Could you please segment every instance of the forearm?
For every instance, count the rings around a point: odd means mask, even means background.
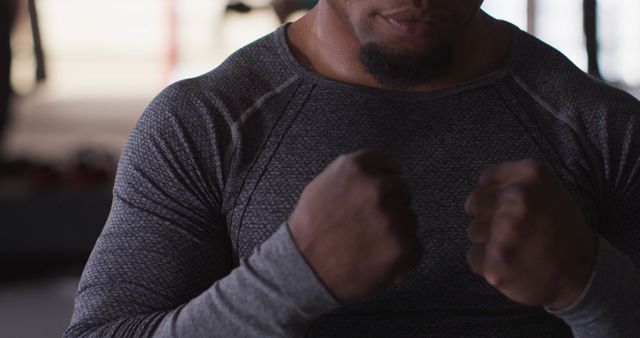
[[[337,303],[317,279],[296,248],[286,226],[282,226],[270,239],[228,276],[219,281],[211,288],[178,311],[173,312],[162,321],[155,334],[156,337],[200,337],[209,336],[230,337],[234,336],[251,337],[295,337],[304,335],[310,323],[325,312],[335,307]]]
[[[118,319],[83,331],[82,336],[106,336],[201,337],[291,337],[304,335],[311,322],[325,312],[335,307],[337,303],[316,277],[295,246],[285,225],[283,226],[236,269],[186,304],[171,310]],[[78,331],[70,330],[66,336],[77,336]]]
[[[605,240],[600,237],[597,261],[588,285],[585,291],[577,302],[568,308],[560,311],[550,311],[570,325],[576,338],[597,337],[606,337],[610,338],[623,337],[633,337],[640,336],[640,270],[623,254]]]

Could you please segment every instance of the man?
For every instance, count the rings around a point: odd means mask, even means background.
[[[556,51],[509,24],[494,20],[480,10],[481,0],[406,1],[400,0],[322,0],[307,16],[244,48],[208,75],[174,84],[152,102],[133,131],[121,159],[111,215],[92,253],[79,286],[74,315],[66,336],[257,337],[285,336],[394,337],[569,337],[628,337],[640,335],[639,244],[640,156],[640,104],[634,99],[583,74]]]

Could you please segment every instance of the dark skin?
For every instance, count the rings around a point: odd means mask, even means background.
[[[417,223],[414,211],[410,207],[411,196],[407,185],[400,176],[400,164],[388,154],[374,150],[363,150],[350,154],[341,156],[332,163],[307,186],[288,222],[294,241],[321,280],[338,300],[363,299],[380,291],[392,284],[401,282],[417,264],[422,254],[422,250],[416,236]]]
[[[428,1],[386,0],[323,0],[307,15],[288,27],[289,44],[297,58],[310,69],[330,79],[356,85],[385,89],[424,92],[442,89],[489,74],[503,64],[509,49],[510,28],[479,10],[482,0],[436,0]],[[515,302],[561,309],[573,304],[586,288],[596,257],[596,236],[552,169],[536,161],[500,163],[484,172],[477,187],[470,195],[464,210],[473,219],[468,233],[472,246],[467,256],[470,268]],[[307,186],[289,220],[290,229],[297,246],[329,290],[341,301],[372,296],[393,282],[400,282],[417,263],[420,252],[415,235],[415,223],[408,202],[408,188],[399,175],[399,166],[388,153],[365,151],[340,157]],[[382,44],[410,61],[425,55],[447,41],[453,48],[451,66],[438,77],[420,84],[399,88],[378,82],[361,64],[358,54],[363,45],[372,42]]]
[[[329,78],[343,82],[370,87],[392,89],[378,82],[363,69],[358,58],[358,53],[362,44],[368,42],[381,42],[395,49],[404,51],[409,55],[422,53],[445,39],[451,40],[454,48],[454,59],[449,71],[437,80],[409,89],[415,91],[430,91],[444,88],[488,74],[501,66],[506,58],[510,39],[509,27],[478,11],[479,2],[466,0],[448,0],[413,2],[409,1],[369,0],[350,1],[338,0],[320,1],[310,13],[289,26],[287,31],[290,45],[298,58],[308,67]],[[431,24],[433,33],[407,37],[394,32],[380,15],[371,16],[374,11],[391,16],[405,12],[415,15],[429,15],[434,9],[446,13],[433,20],[441,20]],[[456,22],[444,23],[450,17],[454,17]]]
[[[555,309],[563,309],[574,303],[585,289],[595,262],[597,247],[596,235],[585,219],[582,213],[563,186],[551,167],[542,162],[531,160],[504,162],[488,168],[481,174],[478,184],[465,202],[465,211],[473,220],[468,230],[468,237],[472,244],[466,258],[472,271],[485,277],[488,282],[514,301],[528,305],[542,305]]]

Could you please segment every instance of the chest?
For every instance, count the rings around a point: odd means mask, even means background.
[[[427,304],[468,304],[469,294],[473,294],[478,306],[494,302],[509,307],[500,296],[469,270],[465,258],[469,245],[466,235],[469,220],[462,209],[465,201],[483,169],[501,161],[533,158],[554,162],[555,157],[549,156],[545,140],[532,132],[530,120],[514,106],[507,103],[496,91],[486,90],[476,93],[468,93],[462,98],[448,97],[420,102],[390,101],[379,99],[364,99],[347,104],[334,104],[343,101],[332,97],[311,99],[306,104],[284,110],[276,121],[261,124],[260,131],[243,130],[250,135],[265,135],[254,156],[249,156],[240,184],[227,214],[227,225],[236,257],[249,257],[256,246],[264,241],[287,220],[305,186],[339,155],[365,148],[384,149],[401,161],[403,177],[412,189],[414,209],[418,218],[418,236],[425,250],[425,257],[407,281],[401,286],[385,293],[363,308],[395,306],[399,304],[406,309],[421,309]],[[570,177],[562,177],[573,196],[582,204],[581,194]],[[562,163],[549,163],[555,167]]]
[[[527,130],[526,121],[494,91],[486,90],[468,94],[463,98],[447,97],[419,102],[409,102],[367,98],[352,101],[348,104],[334,104],[345,101],[331,96],[314,98],[297,107],[293,104],[270,123],[260,123],[260,130],[253,131],[250,124],[242,133],[250,135],[263,135],[258,149],[247,165],[227,216],[227,222],[236,254],[240,257],[250,256],[253,248],[265,240],[288,218],[305,186],[339,155],[365,148],[385,149],[402,163],[403,177],[411,187],[414,197],[414,207],[419,219],[419,235],[425,247],[438,246],[445,242],[460,252],[466,244],[465,233],[468,221],[463,212],[464,201],[484,168],[500,161],[530,158],[546,159],[538,140]]]

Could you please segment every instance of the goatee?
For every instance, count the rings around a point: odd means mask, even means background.
[[[442,43],[437,47],[429,51],[418,55],[398,52],[389,47],[375,43],[367,43],[362,46],[359,55],[360,61],[366,71],[372,75],[378,82],[391,88],[404,89],[414,87],[432,82],[445,73],[449,68],[453,61],[453,49],[451,43]]]

